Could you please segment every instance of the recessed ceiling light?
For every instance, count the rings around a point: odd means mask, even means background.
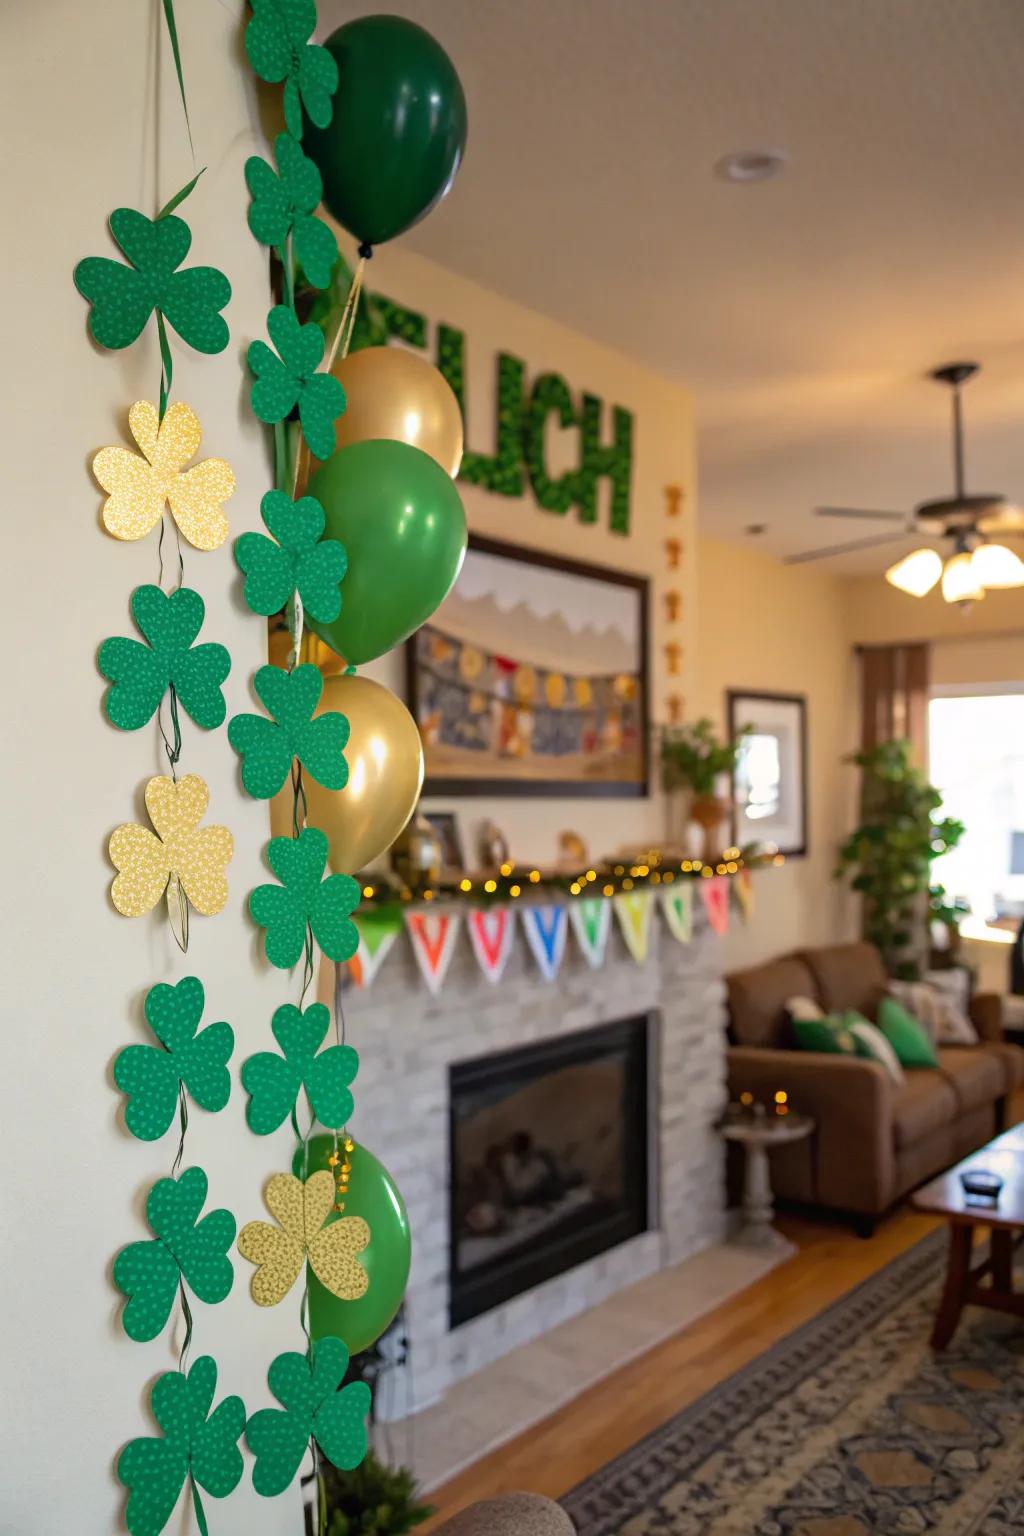
[[[778,175],[787,165],[786,158],[783,154],[771,151],[752,150],[737,152],[723,157],[714,165],[714,173],[721,179],[737,183],[747,183],[763,181]]]

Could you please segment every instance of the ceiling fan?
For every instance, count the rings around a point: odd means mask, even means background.
[[[951,553],[944,558],[938,549],[923,547],[914,550],[886,571],[886,580],[909,595],[923,596],[939,583],[946,602],[967,604],[984,598],[987,589],[1024,586],[1024,562],[1005,544],[991,542],[989,535],[1024,536],[1024,510],[1001,495],[967,495],[965,488],[961,389],[980,370],[977,363],[959,362],[934,369],[928,377],[952,389],[953,496],[922,502],[909,514],[844,507],[819,507],[814,510],[818,516],[900,523],[900,531],[849,541],[785,558],[784,564],[802,563],[903,540],[910,534],[951,544]]]

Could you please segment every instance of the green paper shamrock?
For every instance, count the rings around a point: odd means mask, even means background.
[[[252,68],[259,78],[269,83],[284,81],[283,106],[287,127],[297,140],[302,136],[302,106],[316,126],[322,129],[328,125],[333,113],[333,97],[339,82],[337,63],[329,50],[308,41],[317,21],[315,0],[251,0],[253,14],[246,28],[245,45]]]
[[[111,214],[109,222],[112,235],[131,266],[106,257],[87,257],[78,263],[73,274],[77,289],[93,305],[88,326],[96,342],[109,349],[123,349],[139,337],[154,310],[162,314],[183,340],[199,352],[210,354],[222,351],[230,340],[226,322],[219,312],[231,298],[230,282],[218,269],[205,266],[176,271],[187,255],[193,238],[187,222],[171,214],[152,220],[134,210],[120,207]]]
[[[342,752],[349,738],[349,721],[342,713],[333,710],[313,717],[323,690],[323,677],[316,666],[308,663],[298,666],[290,673],[274,665],[265,665],[255,673],[254,689],[273,720],[254,714],[235,715],[228,725],[228,741],[242,758],[242,780],[247,793],[258,799],[268,799],[279,791],[289,774],[293,759],[297,757],[313,778],[327,789],[340,790],[348,781],[348,767]]]
[[[282,885],[264,884],[250,893],[249,910],[255,922],[265,928],[265,950],[268,961],[279,969],[294,966],[302,953],[308,924],[323,953],[339,963],[352,957],[358,945],[358,934],[350,915],[360,899],[360,887],[349,874],[333,874],[323,879],[328,853],[328,837],[317,828],[305,828],[296,839],[284,837],[272,838],[268,846],[268,862]]]
[[[320,539],[326,523],[323,508],[314,497],[307,495],[293,502],[283,491],[269,490],[261,500],[261,517],[273,540],[253,531],[240,536],[235,543],[235,560],[245,576],[244,599],[252,612],[269,617],[282,609],[297,589],[305,610],[318,622],[331,623],[341,611],[340,585],[348,565],[346,548],[335,539]]]
[[[234,1047],[233,1029],[225,1022],[214,1023],[197,1033],[205,1002],[204,990],[199,978],[188,976],[175,985],[159,984],[149,990],[144,1004],[147,1022],[164,1049],[142,1044],[127,1046],[115,1059],[114,1076],[118,1086],[129,1098],[125,1117],[129,1129],[138,1139],[155,1140],[164,1134],[172,1122],[179,1099],[179,1085],[183,1084],[200,1107],[212,1112],[221,1111],[229,1100],[231,1081],[226,1065]]]
[[[210,1355],[198,1358],[187,1373],[168,1371],[157,1379],[150,1394],[154,1417],[163,1431],[163,1437],[136,1438],[121,1451],[117,1463],[117,1476],[129,1491],[126,1509],[126,1524],[131,1536],[159,1536],[171,1515],[188,1476],[213,1497],[224,1498],[234,1490],[242,1477],[243,1463],[238,1441],[246,1425],[245,1407],[239,1396],[226,1397],[210,1415],[217,1382],[217,1365]]]
[[[105,710],[112,724],[124,730],[140,729],[153,717],[169,684],[173,684],[178,699],[197,725],[210,730],[222,724],[226,709],[221,687],[230,669],[230,655],[221,643],[193,645],[205,618],[205,605],[199,593],[183,587],[168,595],[153,584],[135,588],[130,605],[134,621],[148,644],[124,637],[113,637],[103,642],[98,655],[99,670],[112,684],[105,698]]]
[[[314,287],[322,289],[329,286],[338,251],[336,237],[328,225],[314,215],[323,195],[322,179],[316,164],[305,156],[297,140],[287,133],[277,135],[274,148],[277,172],[260,156],[251,157],[245,164],[245,179],[252,198],[248,214],[248,223],[253,236],[262,243],[283,250],[288,234],[292,234],[295,253],[305,276]]]
[[[242,1085],[251,1096],[247,1111],[248,1126],[257,1135],[266,1135],[277,1129],[293,1109],[300,1086],[304,1087],[313,1113],[321,1124],[332,1129],[342,1129],[353,1111],[353,1100],[349,1089],[358,1069],[358,1054],[348,1045],[334,1045],[317,1055],[330,1023],[330,1011],[323,1003],[314,1003],[303,1012],[293,1004],[284,1004],[275,1011],[271,1028],[283,1055],[263,1051],[247,1059],[241,1070]]]
[[[278,304],[268,315],[267,328],[278,355],[259,339],[250,344],[247,355],[248,366],[256,378],[251,388],[251,406],[257,417],[266,424],[275,424],[287,418],[297,406],[303,435],[312,453],[320,460],[328,459],[336,447],[335,420],[345,409],[345,392],[340,382],[329,373],[316,371],[324,356],[324,336],[319,327],[312,323],[301,325],[291,308]]]
[[[128,1299],[121,1319],[127,1335],[138,1342],[154,1338],[167,1323],[180,1279],[184,1279],[197,1297],[206,1303],[218,1303],[229,1294],[233,1281],[233,1268],[226,1254],[236,1235],[236,1221],[227,1209],[216,1209],[197,1221],[207,1196],[208,1180],[203,1168],[193,1166],[176,1178],[158,1179],[147,1197],[146,1216],[155,1238],[129,1244],[118,1253],[113,1266],[113,1281]]]
[[[338,1392],[348,1366],[349,1352],[342,1340],[327,1335],[311,1345],[312,1367],[307,1356],[294,1352],[281,1353],[271,1364],[268,1374],[269,1387],[284,1409],[261,1409],[248,1418],[246,1440],[256,1459],[252,1486],[263,1496],[278,1495],[292,1482],[312,1435],[328,1461],[341,1470],[355,1469],[367,1453],[366,1422],[372,1394],[364,1382],[351,1382]]]

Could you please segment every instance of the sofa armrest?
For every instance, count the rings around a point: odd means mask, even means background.
[[[784,1086],[794,1111],[811,1115],[817,1124],[809,1145],[813,1164],[814,1199],[824,1205],[850,1211],[879,1214],[895,1199],[895,1167],[892,1084],[884,1069],[872,1060],[821,1053],[732,1046],[727,1052],[729,1092],[731,1100],[746,1091],[763,1100]],[[778,1195],[787,1196],[784,1179],[775,1185]]]
[[[1002,1043],[1004,1038],[1003,1025],[1003,1006],[1002,997],[996,993],[982,993],[974,996],[970,1001],[969,1014],[981,1040],[993,1044]]]

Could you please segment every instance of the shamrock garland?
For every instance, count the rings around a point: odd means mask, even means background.
[[[233,854],[233,836],[225,826],[198,827],[209,803],[209,791],[203,779],[191,773],[178,781],[160,775],[148,780],[144,799],[155,833],[137,824],[126,824],[116,828],[109,841],[109,858],[118,872],[111,886],[111,900],[122,916],[137,917],[150,911],[166,890],[169,881],[176,878],[191,905],[202,915],[215,915],[225,906],[228,890],[225,869]]]
[[[170,1128],[183,1086],[199,1106],[213,1113],[224,1108],[230,1096],[230,1077],[226,1064],[234,1049],[234,1034],[229,1023],[219,1022],[198,1030],[205,1002],[204,988],[198,978],[189,976],[172,986],[160,984],[150,989],[145,1002],[145,1017],[160,1046],[131,1045],[121,1051],[115,1061],[114,1074],[118,1087],[128,1096],[125,1120],[131,1133],[142,1140],[156,1140]]]
[[[180,532],[196,549],[213,550],[225,541],[229,526],[221,505],[233,494],[236,482],[232,469],[223,459],[207,459],[184,471],[184,465],[197,453],[203,434],[197,417],[188,405],[176,401],[162,417],[150,402],[139,401],[129,411],[129,428],[143,457],[119,446],[103,448],[93,459],[93,473],[108,495],[101,514],[106,528],[117,539],[134,540],[145,536],[160,523],[166,503]]]
[[[306,1259],[324,1287],[340,1299],[355,1300],[365,1294],[370,1279],[358,1256],[370,1241],[370,1230],[363,1218],[345,1217],[329,1222],[335,1196],[333,1175],[327,1170],[316,1171],[304,1182],[292,1174],[277,1174],[268,1181],[264,1201],[279,1225],[252,1220],[239,1233],[238,1252],[257,1266],[251,1281],[251,1293],[258,1306],[277,1305],[293,1286]]]
[[[330,1024],[330,1009],[317,1002],[304,1011],[288,1003],[275,1010],[271,1027],[281,1053],[261,1052],[248,1058],[241,1069],[242,1086],[250,1096],[246,1118],[253,1133],[264,1136],[278,1128],[295,1108],[298,1091],[304,1088],[316,1120],[331,1129],[342,1129],[352,1112],[353,1102],[349,1087],[358,1069],[358,1055],[352,1047],[337,1044],[319,1052]]]
[[[349,1352],[341,1340],[327,1335],[311,1346],[310,1357],[290,1351],[274,1358],[268,1373],[268,1385],[283,1408],[259,1410],[251,1416],[246,1427],[246,1440],[256,1459],[252,1481],[257,1494],[276,1496],[288,1486],[296,1474],[311,1436],[329,1461],[340,1470],[350,1470],[359,1465],[366,1453],[366,1419],[370,1404],[370,1390],[363,1381],[350,1383],[339,1390],[348,1366]]]
[[[152,1239],[133,1242],[119,1252],[113,1267],[114,1282],[127,1298],[121,1321],[127,1335],[138,1342],[153,1339],[167,1323],[179,1285],[186,1282],[196,1296],[207,1303],[219,1303],[231,1292],[234,1271],[226,1252],[235,1239],[236,1219],[226,1209],[217,1209],[198,1219],[207,1197],[209,1179],[201,1167],[186,1169],[178,1178],[162,1178],[151,1188],[146,1205],[147,1220],[155,1235]]]
[[[291,235],[296,256],[308,281],[317,288],[327,288],[339,254],[336,237],[328,225],[314,215],[323,195],[322,179],[318,168],[303,152],[297,140],[287,133],[277,135],[274,147],[277,173],[259,156],[250,157],[245,166],[245,180],[252,197],[248,218],[249,227],[255,238],[265,245],[277,248],[283,262],[286,239]]]
[[[222,724],[226,711],[221,686],[230,669],[230,655],[224,646],[216,643],[193,645],[205,618],[205,606],[199,594],[184,586],[167,595],[156,585],[145,585],[134,590],[130,605],[133,618],[146,643],[118,636],[104,641],[97,659],[100,671],[112,684],[104,704],[110,722],[124,730],[138,730],[152,718],[169,686],[197,725],[210,730]]]
[[[333,96],[338,87],[338,66],[328,50],[308,41],[316,25],[317,15],[315,0],[251,0],[253,14],[247,26],[245,37],[246,52],[255,74],[268,83],[284,82],[283,105],[286,124],[296,140],[302,137],[302,108],[318,128],[327,127],[333,114]]]
[[[299,760],[314,779],[328,789],[341,790],[348,781],[348,767],[342,752],[349,738],[349,721],[336,710],[314,716],[323,688],[323,679],[317,667],[307,663],[289,672],[269,664],[255,674],[254,689],[273,720],[250,714],[234,716],[228,727],[229,742],[243,759],[242,776],[244,786],[252,798],[267,799],[277,793],[286,781],[294,758]]]
[[[321,830],[307,827],[296,838],[274,837],[267,846],[267,860],[281,884],[258,886],[249,896],[249,908],[254,921],[265,929],[265,950],[268,961],[277,968],[289,968],[301,958],[308,928],[327,957],[338,962],[351,958],[358,946],[358,933],[350,915],[360,900],[360,886],[351,876],[335,873],[324,878],[329,840]]]
[[[244,599],[252,612],[268,617],[282,610],[297,592],[306,611],[319,622],[330,623],[341,611],[340,584],[347,570],[347,555],[343,546],[334,539],[322,539],[326,518],[321,504],[308,494],[293,502],[283,491],[270,490],[261,501],[261,517],[273,539],[254,532],[241,535],[235,545],[235,560],[245,576]]]
[[[267,329],[277,353],[260,340],[251,342],[247,355],[248,366],[255,377],[250,392],[251,405],[255,415],[266,424],[281,423],[297,407],[303,436],[311,452],[322,461],[334,452],[336,444],[335,420],[345,409],[345,395],[342,384],[329,373],[318,371],[325,349],[324,335],[317,324],[302,325],[291,308],[279,304],[267,316]]]

